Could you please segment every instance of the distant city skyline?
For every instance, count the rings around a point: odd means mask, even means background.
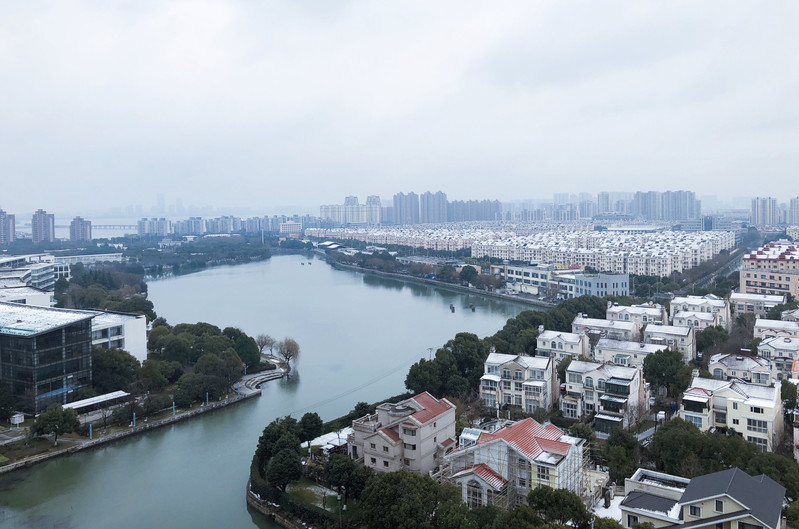
[[[0,114],[0,168],[5,182],[0,207],[23,217],[39,208],[66,216],[142,204],[148,210],[160,194],[182,197],[184,207],[211,205],[218,211],[267,211],[282,205],[309,212],[351,194],[391,196],[399,189],[445,191],[450,200],[539,198],[567,190],[574,193],[637,188],[647,190],[689,189],[728,201],[734,196],[757,195],[753,184],[763,181],[793,197],[799,158],[799,78],[792,73],[799,36],[794,27],[799,5],[791,2],[753,3],[735,0],[685,3],[643,3],[630,0],[580,4],[513,1],[497,5],[448,1],[429,3],[345,1],[313,6],[289,2],[242,2],[140,3],[103,6],[80,0],[41,9],[33,3],[13,2],[0,4],[0,81],[4,99]]]

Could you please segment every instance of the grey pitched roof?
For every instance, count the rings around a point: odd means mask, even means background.
[[[746,507],[751,513],[755,517],[773,528],[779,527],[781,509],[785,494],[785,488],[780,485],[766,475],[761,475],[754,477],[737,468],[722,471],[693,478],[688,485],[679,503],[685,504],[726,494]]]
[[[667,514],[676,504],[677,500],[667,498],[639,491],[631,491],[620,504],[630,508],[642,509],[650,511],[660,512]]]

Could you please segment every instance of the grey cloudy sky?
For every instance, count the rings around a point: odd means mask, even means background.
[[[622,2],[318,1],[27,2],[22,0],[0,3],[0,207],[25,216],[38,206],[55,212],[154,203],[157,192],[196,205],[261,207],[342,203],[344,195],[380,194],[384,199],[399,191],[444,190],[451,199],[547,197],[558,191],[691,189],[723,196],[769,194],[784,198],[798,194],[799,118],[799,1]]]

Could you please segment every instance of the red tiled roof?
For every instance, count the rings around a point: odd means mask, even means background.
[[[481,463],[482,464],[467,468],[453,475],[454,478],[466,475],[473,472],[479,476],[494,489],[499,490],[503,485],[507,483],[507,480],[500,475],[485,464]]]
[[[564,456],[568,451],[570,444],[557,440],[564,434],[562,430],[551,424],[545,427],[529,418],[499,430],[492,434],[486,433],[481,434],[476,444],[478,445],[501,439],[529,458],[534,459],[543,452],[549,452]]]
[[[446,447],[454,443],[454,439],[450,438],[441,443],[441,444],[442,447]]]
[[[400,439],[398,433],[393,430],[389,428],[382,428],[380,431],[383,433],[393,441],[397,443]]]
[[[437,417],[451,408],[451,406],[443,400],[439,400],[435,398],[427,392],[424,392],[411,398],[423,408],[412,415],[412,417],[423,424]]]

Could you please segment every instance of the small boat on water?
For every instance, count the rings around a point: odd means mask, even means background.
[[[305,262],[301,262],[300,264],[304,266],[305,264]]]
[[[450,304],[450,309],[453,314],[455,312],[455,308],[453,304]]]

